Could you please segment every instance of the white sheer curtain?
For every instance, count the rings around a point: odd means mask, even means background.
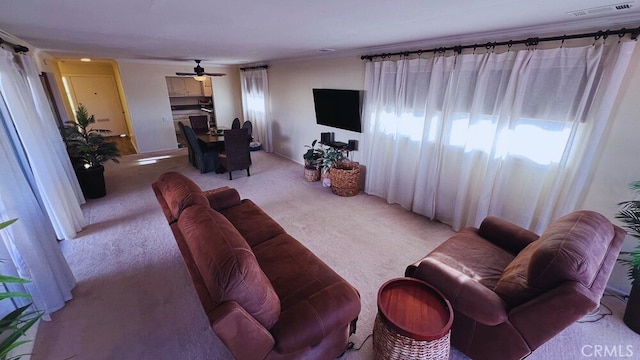
[[[53,115],[31,56],[23,55],[15,55],[3,49],[0,55],[0,91],[8,112],[6,120],[11,122],[17,133],[18,140],[25,154],[33,176],[31,185],[38,189],[37,194],[51,221],[58,239],[71,239],[86,223],[80,207],[84,200]]]
[[[242,101],[244,119],[252,122],[253,130],[253,138],[262,143],[262,148],[267,152],[272,152],[272,138],[268,86],[268,75],[266,69],[241,70],[241,79]]]
[[[19,276],[32,280],[25,287],[33,297],[36,309],[50,313],[64,306],[65,301],[70,299],[75,280],[57,242],[54,225],[58,226],[63,237],[72,237],[85,221],[78,206],[82,198],[75,179],[68,171],[71,167],[50,109],[45,103],[46,99],[33,65],[28,56],[16,55],[0,48],[0,174],[0,221],[18,218],[18,222],[0,232],[4,247],[0,253],[9,254],[12,262],[5,261],[0,266],[9,273],[17,272]]]
[[[545,50],[527,50],[406,60],[371,62],[366,65],[363,158],[368,167],[365,190],[411,210],[450,224],[456,229],[480,223],[486,215],[496,215],[538,232],[543,230],[554,219],[576,208],[623,76],[636,42],[624,42],[619,44]]]

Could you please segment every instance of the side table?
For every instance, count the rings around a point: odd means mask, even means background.
[[[379,290],[377,302],[378,310],[374,325],[373,338],[373,346],[375,354],[375,359],[448,359],[450,347],[450,330],[453,320],[453,312],[449,301],[437,290],[425,282],[412,278],[398,278],[387,281]]]

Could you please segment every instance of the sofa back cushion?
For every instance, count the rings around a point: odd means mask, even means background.
[[[207,206],[193,205],[184,210],[178,221],[178,225],[193,256],[194,261],[199,270],[205,285],[214,304],[218,304],[228,301],[235,301],[267,329],[271,328],[276,322],[280,314],[280,301],[270,282],[261,269],[252,251],[241,235],[225,217]]]
[[[614,227],[604,216],[592,211],[577,211],[560,218],[552,223],[540,237],[523,249],[507,267],[494,290],[511,306],[516,306],[566,281],[575,281],[588,288],[592,285],[598,274],[614,237]]]
[[[190,206],[197,204],[208,206],[209,201],[203,194],[200,188],[191,180],[182,174],[175,172],[168,172],[161,175],[155,184],[160,193],[163,197],[173,218],[169,222],[173,222],[180,217],[183,210]]]

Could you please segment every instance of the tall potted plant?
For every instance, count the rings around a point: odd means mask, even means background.
[[[626,325],[634,331],[640,334],[640,241],[633,250],[626,252],[620,252],[626,257],[618,260],[620,263],[628,266],[628,276],[632,283],[632,285],[623,319]],[[630,235],[640,240],[640,200],[632,200],[619,203],[620,209],[616,216],[624,225],[623,225]],[[640,195],[640,181],[635,181],[630,184],[630,189]]]
[[[27,304],[12,311],[0,319],[0,349],[0,360],[11,359],[19,359],[20,355],[13,355],[13,351],[21,345],[30,341],[21,339],[25,334],[42,316],[42,312],[26,312],[32,304]],[[30,295],[24,292],[6,292],[0,294],[0,300],[19,298],[30,298]],[[0,275],[0,282],[5,284],[12,283],[24,284],[30,282],[24,279],[5,275]],[[18,219],[14,219],[0,223],[0,230],[14,223]]]
[[[76,120],[66,122],[62,130],[62,134],[66,145],[67,150],[83,193],[86,198],[93,199],[102,197],[106,195],[106,190],[104,178],[104,163],[110,160],[117,162],[120,154],[116,144],[105,140],[103,135],[111,132],[110,130],[94,128],[95,119],[94,115],[89,116],[87,108],[80,103],[76,112]]]

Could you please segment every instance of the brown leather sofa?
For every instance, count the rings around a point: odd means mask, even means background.
[[[188,178],[176,172],[162,174],[152,187],[173,233],[206,314],[214,331],[236,359],[334,359],[346,350],[350,334],[355,331],[355,323],[361,307],[358,291],[294,238],[250,200],[241,200],[237,190],[227,187],[204,192]]]
[[[422,259],[407,267],[405,275],[426,281],[442,292],[451,302],[455,314],[451,335],[452,345],[473,359],[521,359],[577,320],[597,308],[626,234],[624,230],[612,224],[602,215],[589,211],[577,211],[555,221],[539,236],[523,228],[495,217],[487,217],[478,228],[466,228],[443,243]]]

